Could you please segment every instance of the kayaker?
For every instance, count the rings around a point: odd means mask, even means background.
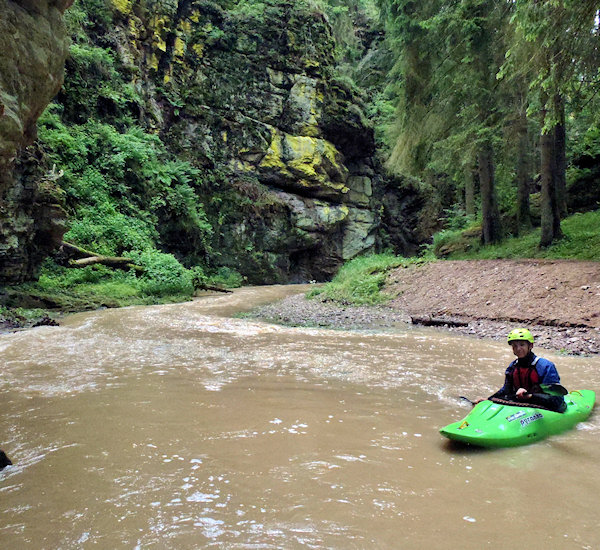
[[[560,384],[560,378],[555,366],[552,362],[544,358],[536,356],[532,351],[534,341],[534,337],[528,329],[518,328],[510,332],[507,339],[508,343],[517,359],[510,363],[505,373],[505,381],[503,387],[487,399],[491,400],[495,398],[509,401],[528,402],[558,412],[564,412],[566,404],[561,395],[553,395],[545,391],[542,386],[557,388],[562,393],[567,393]],[[485,399],[479,399],[473,402],[477,404]]]

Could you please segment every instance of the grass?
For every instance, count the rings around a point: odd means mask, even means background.
[[[182,291],[181,288],[167,283],[162,290],[153,287],[149,293],[147,282],[131,273],[113,270],[103,266],[87,267],[83,269],[72,269],[61,267],[49,260],[45,263],[38,281],[4,287],[2,293],[3,305],[0,305],[0,325],[19,326],[27,326],[44,317],[55,317],[59,313],[72,312],[96,309],[102,307],[120,307],[132,305],[149,305],[187,301],[193,298],[193,286],[189,285],[189,291]],[[211,276],[203,278],[202,282],[209,285],[228,288],[241,286],[242,278],[235,270],[221,268]]]
[[[384,284],[390,270],[400,266],[424,261],[418,258],[408,259],[388,253],[362,256],[353,259],[343,266],[332,281],[307,293],[308,299],[316,296],[325,301],[329,300],[348,305],[375,305],[387,301],[390,297],[383,294],[380,291]]]
[[[467,252],[453,252],[446,258],[451,260],[512,259],[537,258],[600,261],[600,211],[577,213],[563,220],[561,224],[564,237],[545,249],[539,249],[540,230],[536,229],[520,237],[506,239],[499,244],[487,246],[480,245],[478,232],[469,231],[465,233],[460,231],[446,231],[443,236],[444,244],[450,247],[456,243],[460,249],[466,242],[470,248]],[[329,300],[348,305],[374,305],[386,302],[391,297],[380,292],[391,269],[401,266],[429,261],[444,261],[434,257],[430,246],[423,257],[403,258],[388,253],[371,255],[355,258],[343,266],[333,280],[322,287],[312,290],[307,295],[308,299],[317,296],[322,300]]]
[[[564,219],[561,224],[564,237],[543,250],[538,247],[540,236],[540,230],[536,229],[520,237],[506,239],[499,244],[483,247],[475,240],[471,243],[472,247],[468,252],[455,252],[449,255],[447,259],[508,259],[529,258],[568,259],[600,261],[600,210],[586,213],[577,213]]]

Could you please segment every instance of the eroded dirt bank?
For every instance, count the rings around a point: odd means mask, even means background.
[[[600,263],[562,260],[481,260],[477,261],[444,261],[394,270],[389,276],[385,291],[395,297],[385,306],[356,308],[321,302],[317,299],[307,300],[302,296],[295,296],[260,309],[257,313],[260,317],[288,324],[324,326],[339,328],[378,328],[411,321],[411,317],[426,317],[467,322],[467,326],[442,329],[458,331],[478,337],[504,339],[507,332],[517,326],[529,326],[536,338],[536,345],[547,349],[562,350],[578,354],[600,354]]]

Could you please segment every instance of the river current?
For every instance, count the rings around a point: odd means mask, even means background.
[[[279,548],[457,548],[600,549],[597,509],[600,490],[600,416],[596,413],[575,429],[524,448],[481,450],[453,446],[439,435],[438,428],[465,415],[471,407],[457,396],[484,397],[502,385],[504,369],[511,359],[510,348],[503,343],[410,326],[381,331],[345,331],[284,327],[233,316],[237,313],[306,289],[300,286],[243,288],[231,295],[207,296],[185,304],[107,310],[70,316],[58,327],[44,327],[0,336],[0,444],[15,464],[0,473],[0,542],[5,549],[104,548],[108,549]],[[556,363],[564,385],[571,389],[600,389],[600,359],[564,356],[534,349]]]

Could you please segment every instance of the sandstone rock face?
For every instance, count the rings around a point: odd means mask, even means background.
[[[64,214],[60,206],[45,202],[38,192],[38,184],[43,177],[20,156],[21,150],[32,143],[36,136],[36,121],[44,109],[58,91],[62,83],[64,63],[68,48],[68,41],[62,18],[63,11],[71,4],[73,0],[0,0],[0,131],[0,282],[19,282],[31,277],[41,261],[64,231]]]
[[[374,133],[362,112],[360,101],[347,85],[334,79],[333,41],[329,25],[322,14],[298,2],[266,2],[259,15],[224,9],[212,2],[180,3],[177,12],[151,13],[123,4],[119,13],[119,30],[113,34],[114,48],[123,64],[136,65],[147,95],[146,111],[173,151],[196,165],[224,174],[231,187],[232,206],[222,205],[214,248],[221,251],[221,263],[239,270],[253,283],[317,280],[329,279],[345,260],[374,249],[380,220],[374,190],[382,179],[373,169]],[[211,203],[211,196],[200,197],[205,205]],[[157,89],[168,90],[168,102]]]
[[[411,245],[410,238],[394,217],[412,200],[387,188],[373,158],[375,151],[374,133],[364,115],[362,103],[352,85],[335,76],[334,43],[327,19],[308,1],[267,0],[253,5],[205,0],[162,2],[143,0],[108,0],[87,5],[91,22],[77,31],[86,34],[86,47],[96,47],[112,58],[119,77],[133,91],[127,99],[113,100],[110,95],[95,99],[95,89],[82,72],[73,77],[87,83],[86,111],[82,111],[82,97],[68,97],[68,80],[59,97],[68,123],[82,123],[87,116],[102,121],[108,112],[136,122],[144,131],[156,134],[173,155],[191,163],[202,172],[202,183],[194,188],[214,230],[210,249],[217,252],[215,264],[237,269],[251,284],[329,279],[343,262],[379,246],[382,226],[402,234],[382,244]],[[64,212],[49,193],[40,193],[40,186],[52,186],[53,174],[44,174],[26,159],[36,152],[21,153],[35,138],[35,121],[60,87],[68,43],[61,15],[73,0],[0,0],[0,148],[0,276],[4,282],[28,279],[65,230]],[[185,235],[176,235],[160,245],[181,258],[197,253],[184,246]]]

